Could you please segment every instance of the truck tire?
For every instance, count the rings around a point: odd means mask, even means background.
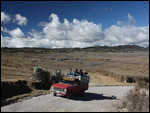
[[[85,90],[84,88],[80,93],[81,96],[84,96]]]
[[[54,93],[53,92],[53,96],[56,96],[58,94]]]
[[[71,97],[72,93],[70,90],[69,93],[65,96],[69,99]]]

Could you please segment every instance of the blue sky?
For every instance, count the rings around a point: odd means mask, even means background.
[[[88,23],[92,22],[92,25],[96,24],[97,25],[101,24],[101,28],[98,29],[101,31],[103,36],[103,32],[110,31],[111,28],[112,30],[112,25],[115,25],[116,29],[117,27],[124,28],[124,25],[125,26],[130,24],[136,28],[140,27],[144,27],[148,26],[148,30],[149,28],[149,1],[1,1],[1,15],[2,15],[2,11],[5,15],[9,15],[11,19],[8,21],[6,23],[4,19],[2,22],[2,16],[1,18],[1,28],[9,30],[9,32],[4,31],[5,30],[1,30],[1,33],[3,38],[6,36],[13,38],[11,33],[10,32],[11,31],[16,30],[14,29],[19,28],[22,33],[26,36],[32,38],[29,36],[29,32],[33,33],[33,29],[42,34],[42,37],[45,37],[47,35],[44,31],[46,24],[39,26],[39,23],[43,22],[48,24],[52,21],[54,16],[50,17],[51,14],[55,14],[59,18],[59,22],[62,23],[64,22],[64,18],[68,20],[71,23],[69,24],[73,23],[73,19],[77,19],[80,23],[82,20],[86,20]],[[19,25],[17,22],[21,21],[16,19],[15,15],[18,14],[22,17],[24,17],[27,19],[26,24]],[[98,42],[94,44],[93,41],[92,41],[88,43],[92,43],[91,45],[86,43],[88,42],[83,40],[85,46],[91,46],[96,44],[97,46]],[[55,39],[54,37],[50,39],[51,42],[55,40],[56,38]],[[80,47],[80,46],[79,42],[75,47]],[[100,37],[98,38],[94,38],[97,42]],[[71,31],[67,30],[64,32],[68,33]],[[53,48],[55,46],[45,46],[48,47]],[[111,45],[115,43],[114,41],[113,43],[109,43],[109,45]],[[115,36],[115,40],[119,39]],[[107,41],[111,41],[111,39],[107,39]],[[105,45],[104,42],[100,45]],[[85,28],[85,23],[84,26],[80,26]],[[134,44],[133,40],[131,44]],[[126,36],[126,38],[130,38],[128,37]],[[146,40],[144,36],[144,40]],[[88,39],[86,40],[90,40],[92,39]],[[91,35],[94,36],[96,35]]]

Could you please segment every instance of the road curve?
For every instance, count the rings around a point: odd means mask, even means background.
[[[130,89],[135,88],[132,86],[106,86],[102,87],[88,87],[90,88],[86,91],[84,96],[74,96],[70,99],[64,98],[65,97],[56,96],[56,97],[51,94],[44,95],[36,97],[31,98],[33,99],[26,100],[22,102],[17,103],[1,107],[1,112],[109,112],[116,111],[116,106],[120,101],[120,99],[122,99]]]

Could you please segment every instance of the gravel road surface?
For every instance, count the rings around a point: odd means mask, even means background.
[[[70,99],[64,98],[65,97],[60,97],[59,95],[55,97],[52,93],[50,94],[49,94],[31,98],[33,99],[26,100],[22,102],[17,103],[1,107],[1,112],[43,112],[109,112],[116,111],[116,105],[120,103],[121,102],[120,99],[122,99],[126,94],[129,90],[133,88],[133,86],[112,86],[98,87],[92,86],[94,87],[88,87],[90,88],[86,91],[84,96],[74,96]]]

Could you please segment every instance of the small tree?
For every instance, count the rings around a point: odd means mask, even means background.
[[[62,73],[61,75],[61,70],[54,70],[50,80],[51,80],[52,83],[57,83],[62,80],[64,75]]]
[[[32,86],[37,89],[49,89],[50,87],[50,72],[49,72],[41,67],[39,66],[35,66],[34,69],[34,73],[32,74],[30,79],[32,80]]]
[[[50,89],[50,85],[56,83],[57,83],[63,79],[64,75],[62,73],[61,75],[61,70],[54,70],[52,75],[49,74],[51,73],[39,66],[35,66],[34,69],[33,75],[32,73],[30,80],[31,78],[32,84],[31,82],[31,86],[37,89]]]

